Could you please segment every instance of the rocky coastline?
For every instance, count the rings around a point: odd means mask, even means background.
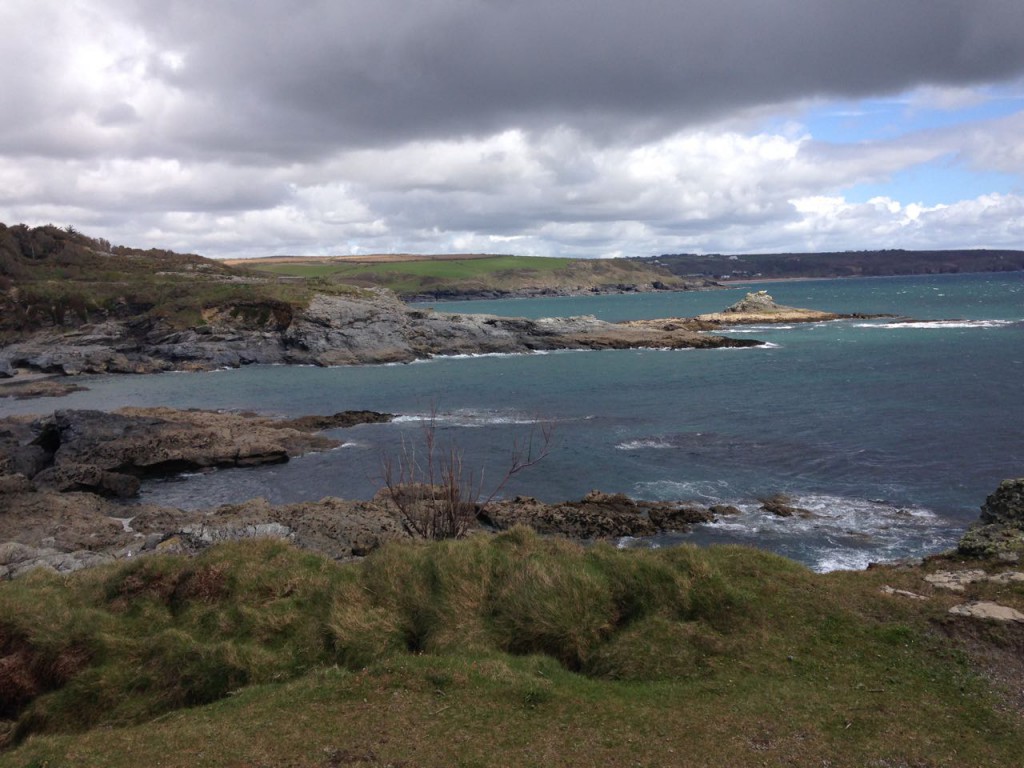
[[[282,462],[302,453],[331,449],[340,443],[321,431],[392,419],[392,414],[358,411],[282,420],[256,414],[127,407],[113,412],[60,410],[43,417],[11,417],[0,421],[0,575],[9,578],[37,566],[67,571],[151,552],[196,552],[218,541],[267,536],[281,538],[339,559],[363,556],[387,541],[415,535],[384,492],[368,502],[334,499],[274,506],[262,499],[196,511],[124,503],[138,494],[141,479],[184,472]],[[710,325],[751,322],[804,322],[839,319],[842,315],[781,307],[761,290],[720,313],[727,321],[706,317],[609,323],[590,316],[533,320],[436,312],[409,307],[387,292],[346,296],[316,296],[307,309],[284,320],[229,312],[208,313],[205,326],[169,333],[128,321],[109,321],[60,333],[43,333],[0,350],[0,396],[49,396],[80,388],[81,374],[200,370],[256,363],[336,365],[409,361],[439,355],[527,352],[562,349],[745,347],[760,343],[705,333]],[[497,531],[525,524],[540,533],[584,540],[645,536],[691,528],[737,511],[731,507],[645,501],[594,491],[579,500],[549,504],[527,497],[496,501],[474,511],[471,531]],[[763,510],[782,517],[806,514],[778,495],[765,500]]]
[[[724,287],[720,282],[709,278],[694,278],[671,284],[656,280],[649,283],[621,283],[609,285],[570,287],[566,286],[550,286],[509,289],[471,289],[445,288],[429,291],[424,291],[402,296],[403,300],[412,303],[426,303],[438,301],[458,301],[547,298],[645,293],[718,290]]]
[[[62,409],[44,417],[12,417],[0,421],[0,578],[11,578],[39,566],[64,572],[154,552],[196,553],[217,542],[257,537],[279,538],[341,560],[363,556],[388,541],[416,536],[384,489],[368,502],[328,498],[316,501],[274,506],[259,498],[241,503],[190,511],[124,501],[137,496],[142,479],[216,467],[227,468],[282,462],[305,452],[327,450],[340,444],[320,431],[390,421],[394,416],[370,411],[348,411],[328,416],[274,419],[262,415],[162,408],[126,408],[113,412]],[[579,500],[549,504],[527,497],[496,501],[474,510],[469,532],[501,531],[523,524],[541,533],[583,540],[610,539],[685,530],[737,511],[728,507],[707,508],[695,503],[650,502],[594,491]]]
[[[342,561],[364,556],[388,542],[416,537],[385,488],[372,499],[362,501],[333,498],[274,506],[261,499],[191,511],[124,501],[137,495],[141,479],[215,467],[229,468],[288,461],[294,455],[333,448],[340,441],[319,432],[390,420],[393,415],[367,411],[348,411],[328,416],[276,419],[261,415],[161,408],[127,408],[113,412],[62,410],[45,417],[11,417],[0,421],[0,579],[17,577],[39,566],[64,573],[100,564],[156,553],[195,554],[218,542],[255,538],[277,538]],[[710,508],[694,502],[650,502],[594,490],[579,500],[548,503],[524,496],[493,501],[473,509],[468,535],[479,535],[525,525],[539,533],[581,540],[617,539],[683,531],[738,512],[721,504]],[[1017,561],[1024,552],[1024,478],[1005,482],[985,503],[980,524],[965,535],[960,545],[961,555]],[[780,495],[764,498],[762,509],[780,517],[811,515]]]
[[[591,316],[535,320],[494,316],[445,313],[409,306],[386,291],[337,296],[316,295],[306,308],[286,315],[249,307],[242,313],[230,309],[207,312],[203,324],[183,330],[170,329],[153,320],[128,319],[81,325],[73,330],[53,329],[41,331],[0,348],[0,379],[17,377],[22,371],[72,376],[93,373],[149,373],[174,370],[208,370],[254,364],[292,364],[325,366],[406,362],[437,356],[584,349],[745,347],[759,345],[759,341],[710,335],[693,326],[658,327],[605,322]]]

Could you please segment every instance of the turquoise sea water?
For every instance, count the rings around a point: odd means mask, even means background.
[[[764,348],[722,350],[569,352],[538,355],[440,359],[407,365],[331,368],[254,367],[211,373],[89,379],[90,391],[50,401],[0,402],[0,413],[48,411],[58,407],[116,407],[129,404],[254,410],[288,416],[368,407],[403,414],[397,422],[338,431],[344,447],[274,467],[222,471],[145,485],[143,500],[192,508],[260,496],[279,502],[335,496],[368,497],[381,485],[381,456],[421,437],[425,418],[436,408],[439,440],[459,445],[468,465],[484,470],[484,485],[501,477],[513,443],[545,420],[554,426],[553,451],[540,465],[517,477],[503,492],[556,500],[577,497],[594,488],[646,498],[734,503],[742,514],[687,534],[622,545],[663,546],[682,540],[739,542],[769,548],[821,569],[865,566],[867,562],[939,550],[952,545],[1001,478],[1024,475],[1024,273],[775,283],[709,292],[437,304],[438,309],[535,317],[589,314],[612,320],[687,315],[722,309],[753,288],[767,288],[780,303],[844,312],[887,313],[912,317],[918,322],[852,321],[735,330],[768,343]],[[760,513],[757,497],[785,492],[815,517],[782,519]]]

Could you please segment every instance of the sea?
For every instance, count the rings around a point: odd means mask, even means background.
[[[668,547],[682,543],[751,545],[785,555],[819,571],[865,568],[869,563],[916,557],[949,549],[978,515],[979,507],[1003,478],[1024,476],[1024,272],[753,283],[712,291],[435,303],[436,310],[527,317],[590,315],[609,320],[689,316],[724,309],[751,290],[767,290],[781,304],[845,313],[890,314],[890,318],[734,328],[728,333],[765,342],[759,347],[734,349],[590,351],[438,358],[409,364],[335,367],[256,366],[202,373],[91,377],[82,381],[90,390],[48,400],[0,402],[0,414],[50,412],[54,409],[160,405],[293,416],[366,408],[398,414],[393,422],[333,431],[341,447],[271,466],[213,471],[145,482],[139,501],[186,508],[208,507],[260,497],[278,504],[336,496],[368,499],[382,486],[385,464],[413,455],[422,460],[429,432],[439,448],[459,455],[469,483],[487,497],[502,483],[516,450],[548,440],[546,457],[501,485],[498,496],[528,495],[550,502],[578,498],[594,489],[654,500],[734,505],[740,512],[683,533],[617,541],[621,547]],[[761,510],[761,499],[781,492],[810,515],[782,518]]]

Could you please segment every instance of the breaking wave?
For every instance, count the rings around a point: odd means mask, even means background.
[[[984,319],[982,320],[950,320],[897,322],[885,323],[859,323],[854,327],[876,329],[950,329],[973,328],[995,328],[1019,324],[1021,320],[1008,320]]]

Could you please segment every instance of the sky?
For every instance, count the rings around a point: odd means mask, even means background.
[[[597,258],[688,252],[719,253],[882,249],[1024,248],[1024,2],[1018,0],[316,0],[0,0],[0,222],[68,226],[118,244],[228,257],[406,252],[477,252]]]

